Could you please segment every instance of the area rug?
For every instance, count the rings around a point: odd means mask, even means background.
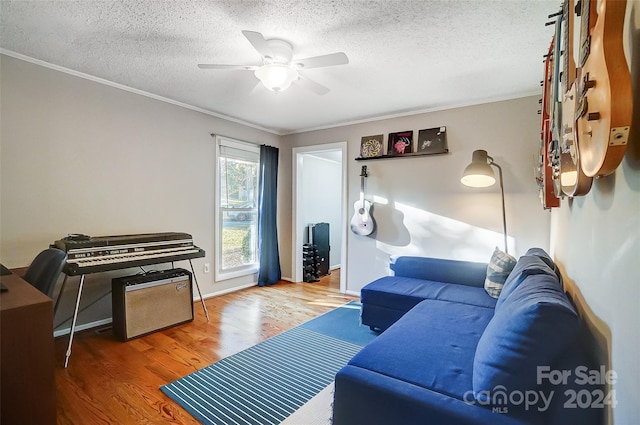
[[[161,390],[204,424],[254,424],[258,425],[279,424],[333,382],[335,374],[365,345],[375,338],[376,334],[370,331],[368,327],[360,325],[360,303],[351,302],[238,353],[223,359],[207,367],[169,384],[162,386]]]
[[[281,423],[281,425],[332,425],[332,410],[334,391],[334,383],[332,383],[311,399]]]

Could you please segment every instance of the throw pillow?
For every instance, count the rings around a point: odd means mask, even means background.
[[[487,267],[487,274],[484,285],[485,290],[492,298],[498,298],[506,280],[516,264],[516,259],[509,254],[502,251],[497,247],[496,248]]]

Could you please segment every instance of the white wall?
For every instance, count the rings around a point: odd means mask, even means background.
[[[286,136],[283,141],[294,148],[339,140],[348,140],[348,197],[346,217],[353,216],[352,204],[359,198],[361,165],[367,164],[369,173],[365,189],[366,197],[374,201],[373,215],[378,229],[373,235],[366,237],[348,233],[347,290],[356,294],[367,283],[388,273],[389,256],[393,254],[409,254],[488,261],[496,245],[502,246],[502,218],[499,188],[475,189],[465,187],[459,182],[462,171],[470,161],[474,149],[486,149],[504,169],[508,233],[511,239],[510,249],[517,257],[534,245],[549,250],[549,227],[550,213],[542,210],[533,176],[534,161],[539,135],[538,97],[519,99],[370,122]],[[385,134],[396,131],[413,130],[416,136],[419,129],[447,126],[449,154],[442,155],[357,161],[361,138],[368,135]]]
[[[195,243],[206,251],[207,257],[193,261],[203,295],[213,294],[255,281],[255,276],[214,283],[213,274],[203,274],[203,263],[214,265],[214,175],[216,168],[214,140],[209,133],[216,133],[258,144],[281,145],[278,136],[144,96],[2,55],[0,59],[1,89],[0,253],[3,264],[9,267],[27,266],[38,252],[69,233],[83,233],[96,236],[102,235],[168,231],[192,233]],[[91,276],[87,286],[87,302],[108,291],[110,278],[114,275],[131,274],[138,269]],[[286,274],[290,265],[290,237],[284,237],[280,245]],[[279,217],[281,227],[288,227],[291,220],[290,206],[282,202]],[[83,322],[101,319],[89,311],[80,316]],[[284,175],[290,174],[290,162],[279,162]],[[76,277],[68,290],[73,293],[78,282]],[[177,266],[188,267],[188,263],[182,262]],[[284,199],[290,195],[281,189]]]
[[[633,89],[634,112],[629,144],[624,159],[613,175],[595,180],[591,190],[586,196],[562,201],[561,207],[552,211],[552,250],[556,260],[562,268],[566,283],[572,290],[603,344],[603,364],[617,372],[618,380],[613,387],[619,403],[611,412],[610,423],[623,424],[640,424],[640,364],[637,359],[640,348],[640,274],[638,267],[640,263],[640,88],[638,84],[640,76],[640,0],[629,1],[625,37],[627,59],[630,63]]]

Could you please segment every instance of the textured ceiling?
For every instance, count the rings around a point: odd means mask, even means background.
[[[350,0],[194,1],[0,1],[0,47],[4,53],[22,55],[199,108],[281,134],[291,133],[380,117],[538,94],[543,70],[542,56],[547,50],[553,29],[545,26],[547,15],[557,11],[561,2],[557,0],[432,0],[419,1],[387,0],[360,1]],[[197,63],[215,63],[261,65],[261,58],[243,35],[242,30],[260,31],[266,38],[281,38],[293,44],[294,59],[340,52],[347,53],[349,65],[305,70],[304,76],[330,88],[331,92],[321,97],[296,84],[278,95],[260,86],[252,72],[240,70],[201,70]]]

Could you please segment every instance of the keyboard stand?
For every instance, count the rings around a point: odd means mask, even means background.
[[[80,281],[76,298],[74,313],[71,326],[70,333],[67,350],[65,356],[64,364],[64,368],[67,368],[70,356],[71,356],[71,350],[75,329],[81,297],[82,292],[84,283],[85,276],[83,273],[80,278]],[[66,281],[66,275],[65,278]]]
[[[196,274],[193,267],[191,259],[189,259],[189,263],[192,271],[192,274],[196,288],[198,292],[199,297],[207,320],[208,323],[210,320],[207,308],[206,307],[204,299],[202,296],[197,279]]]
[[[74,336],[82,292],[85,278],[85,274],[81,274],[75,305],[73,317],[70,331],[68,344],[64,362],[64,368],[67,368],[71,354],[71,350]],[[166,263],[186,259],[188,260],[192,273],[193,279],[208,323],[210,320],[207,308],[201,293],[191,258],[180,258],[177,260],[173,260],[170,258],[159,258],[161,259],[151,260],[145,265]],[[65,276],[59,293],[54,308],[54,318],[61,297],[69,275],[65,274]],[[204,251],[200,251],[202,252],[192,256],[192,258],[204,257]],[[105,271],[117,270],[119,267],[112,267]],[[130,268],[131,266],[125,265],[119,269],[126,268]]]

